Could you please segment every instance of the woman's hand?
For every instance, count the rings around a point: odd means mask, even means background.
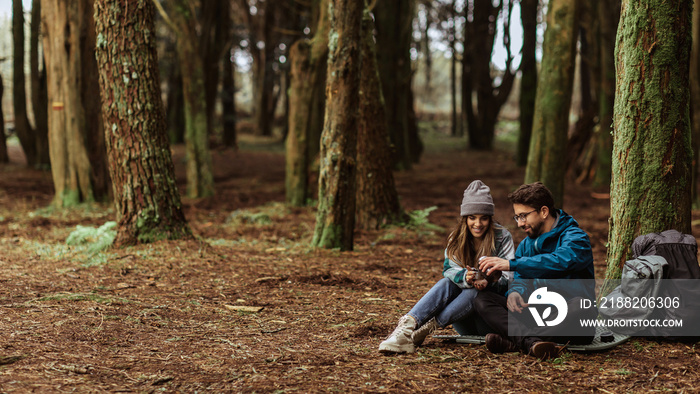
[[[473,284],[476,289],[480,291],[485,289],[487,287],[488,283],[489,282],[485,279],[481,279],[473,282],[475,283]]]
[[[468,267],[467,266],[467,271],[465,275],[465,281],[468,285],[472,286],[474,285],[473,280],[476,274],[476,271]]]

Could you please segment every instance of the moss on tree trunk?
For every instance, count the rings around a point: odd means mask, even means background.
[[[547,18],[547,28],[544,39],[542,65],[538,81],[532,135],[525,178],[525,183],[541,181],[552,191],[556,205],[561,207],[563,202],[567,148],[567,137],[571,99],[573,87],[576,51],[575,46],[578,35],[578,24],[579,0],[551,0],[548,5]]]
[[[692,158],[689,110],[689,64],[691,41],[692,0],[624,0],[617,36],[617,86],[615,98],[611,201],[606,278],[619,278],[624,261],[630,258],[630,246],[638,235],[672,229],[689,234],[691,230],[691,172]]]
[[[326,107],[325,124],[321,140],[319,184],[319,199],[315,230],[312,244],[319,247],[352,250],[355,219],[355,183],[361,52],[361,27],[364,2],[353,0],[331,0],[329,11],[331,22],[329,38],[329,53],[326,89]]]
[[[97,38],[96,53],[100,71],[100,83],[110,171],[112,178],[119,225],[115,245],[124,245],[157,241],[161,239],[175,239],[192,237],[183,213],[167,137],[159,85],[153,3],[149,1],[136,4],[127,0],[97,0],[96,5],[96,24]]]

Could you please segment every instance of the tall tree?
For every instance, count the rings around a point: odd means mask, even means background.
[[[41,0],[33,0],[31,12],[30,49],[30,84],[32,108],[34,115],[34,121],[37,153],[36,164],[42,167],[48,167],[50,164],[50,159],[48,141],[48,104],[46,80],[46,68],[40,53],[39,45],[41,21]]]
[[[235,95],[236,91],[235,84],[235,68],[231,50],[228,50],[222,57],[222,74],[223,72],[222,83],[221,101],[222,109],[222,131],[221,136],[222,144],[226,147],[233,148],[237,148],[236,119],[236,110]]]
[[[323,107],[325,100],[325,94],[324,90],[328,53],[328,34],[330,26],[328,15],[328,8],[329,0],[320,0],[316,3],[319,11],[314,35],[310,40],[301,39],[294,43],[290,50],[290,58],[289,121],[289,130],[286,141],[286,201],[295,206],[305,205],[309,194],[308,179],[309,167],[315,155],[314,140],[318,138],[322,125],[318,123],[319,106]]]
[[[362,26],[362,59],[360,87],[360,109],[357,142],[356,209],[356,226],[365,229],[377,228],[381,225],[396,222],[402,219],[402,213],[392,171],[393,165],[390,149],[390,143],[384,107],[384,103],[378,71],[373,33],[374,25],[369,9],[365,11]]]
[[[391,140],[395,154],[395,167],[402,169],[410,168],[412,164],[418,162],[422,148],[422,144],[417,134],[413,110],[412,79],[413,73],[411,65],[410,49],[412,44],[413,22],[415,7],[415,0],[383,0],[375,3],[373,11],[375,17],[378,65]]]
[[[90,161],[91,154],[104,157],[104,146],[87,145],[103,127],[99,119],[99,113],[95,114],[93,104],[99,96],[99,87],[91,76],[95,72],[84,68],[96,67],[94,56],[95,34],[87,34],[89,29],[94,30],[94,24],[92,12],[92,0],[79,0],[67,2],[62,0],[45,0],[42,4],[43,45],[47,70],[48,101],[50,105],[49,118],[49,142],[52,174],[55,192],[54,205],[58,207],[69,206],[84,202],[94,201],[96,197],[93,167]],[[91,100],[88,105],[84,100]]]
[[[700,166],[700,68],[700,0],[695,0],[694,3],[692,21],[692,44],[690,66],[691,108],[691,122],[692,136],[691,138],[694,155],[694,164],[692,170],[692,177],[693,181],[691,190],[692,196],[692,202],[696,207],[700,202],[700,196],[698,193],[698,183],[700,183],[700,175],[698,170]]]
[[[187,188],[187,196],[191,198],[209,197],[214,195],[214,184],[211,153],[209,148],[208,123],[206,104],[205,74],[203,61],[200,52],[200,39],[198,33],[203,30],[199,25],[195,15],[197,7],[188,0],[174,0],[170,3],[172,19],[165,12],[158,0],[154,4],[177,37],[177,53],[182,75],[185,116],[185,132]]]
[[[499,112],[511,92],[515,76],[511,68],[513,57],[510,51],[510,23],[512,0],[486,1],[472,0],[471,12],[464,26],[464,55],[462,61],[462,108],[467,124],[467,130],[469,138],[469,148],[477,150],[488,150],[492,149],[496,123]],[[503,18],[504,46],[506,50],[506,62],[504,71],[499,75],[500,85],[496,80],[496,76],[492,69],[491,60],[497,30],[497,23],[502,12]]]
[[[160,93],[155,42],[154,12],[153,3],[149,1],[135,3],[128,0],[97,0],[96,5],[96,30],[98,37],[96,53],[100,71],[99,83],[102,93],[102,108],[107,139],[110,170],[113,180],[116,207],[119,218],[118,234],[115,240],[115,245],[126,245],[156,241],[162,239],[191,238],[191,232],[183,214],[168,142]]]
[[[691,39],[692,0],[623,0],[617,38],[616,62],[617,70],[617,85],[615,97],[611,201],[606,278],[620,278],[622,264],[630,257],[630,245],[638,235],[672,229],[689,234],[691,230],[691,176],[692,156],[689,111],[689,66]]]
[[[231,8],[230,1],[203,1],[201,6],[200,41],[200,54],[202,58],[204,70],[204,81],[208,135],[213,137],[219,129],[215,120],[215,111],[217,95],[219,89],[221,61],[222,55],[228,51],[231,41]]]
[[[37,151],[35,131],[30,124],[27,114],[24,63],[25,46],[24,23],[24,14],[21,0],[13,0],[12,4],[13,8],[12,28],[13,38],[13,98],[15,125],[15,129],[26,158],[28,166],[37,164]]]
[[[527,163],[532,130],[537,89],[537,62],[536,58],[537,38],[537,21],[539,0],[521,0],[520,5],[523,30],[523,38],[521,62],[520,67],[521,77],[520,81],[519,114],[519,121],[520,127],[516,157],[516,164],[524,167]]]
[[[9,163],[9,157],[7,149],[5,131],[4,118],[1,105],[0,108],[0,163]],[[2,98],[4,89],[2,78],[0,74],[0,102],[2,102]]]
[[[361,28],[364,3],[356,0],[332,0],[329,7],[330,27],[329,53],[326,88],[326,107],[325,124],[321,140],[321,161],[319,175],[319,199],[315,230],[312,244],[317,247],[332,248],[338,247],[342,250],[353,250],[355,215],[355,184],[358,116],[361,54]]]
[[[600,73],[599,90],[597,94],[598,104],[599,132],[597,138],[597,166],[593,185],[609,187],[612,177],[612,156],[613,142],[612,131],[616,81],[615,72],[615,40],[620,16],[621,0],[611,0],[607,1],[599,0],[598,5],[599,37],[599,49]]]
[[[560,207],[563,201],[566,155],[567,135],[575,66],[576,43],[578,35],[578,15],[580,0],[551,0],[548,5],[547,18],[547,28],[544,39],[541,71],[539,76],[531,142],[525,178],[526,183],[541,181],[547,185],[554,195],[555,203]]]

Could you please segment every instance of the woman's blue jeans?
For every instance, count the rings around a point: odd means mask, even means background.
[[[434,317],[440,327],[445,327],[469,317],[468,316],[473,310],[473,302],[479,291],[474,288],[462,289],[447,278],[442,278],[424,295],[408,313],[411,316],[416,320],[416,328],[421,326]],[[455,329],[462,334],[457,327],[458,324],[454,324]]]

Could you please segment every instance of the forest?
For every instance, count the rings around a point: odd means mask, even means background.
[[[474,179],[489,185],[495,207],[494,220],[510,231],[516,246],[525,238],[507,196],[521,184],[542,181],[552,192],[556,205],[574,217],[590,239],[599,292],[619,278],[636,236],[673,229],[696,238],[700,233],[697,189],[700,124],[700,8],[691,0],[12,0],[0,43],[0,328],[0,391],[5,392],[551,392],[696,392],[698,379],[696,341],[639,336],[601,352],[566,351],[545,362],[519,353],[491,354],[484,345],[460,344],[429,336],[414,354],[385,355],[376,350],[398,321],[442,275],[447,237],[460,219],[461,194]],[[455,335],[450,326],[434,334]]]

